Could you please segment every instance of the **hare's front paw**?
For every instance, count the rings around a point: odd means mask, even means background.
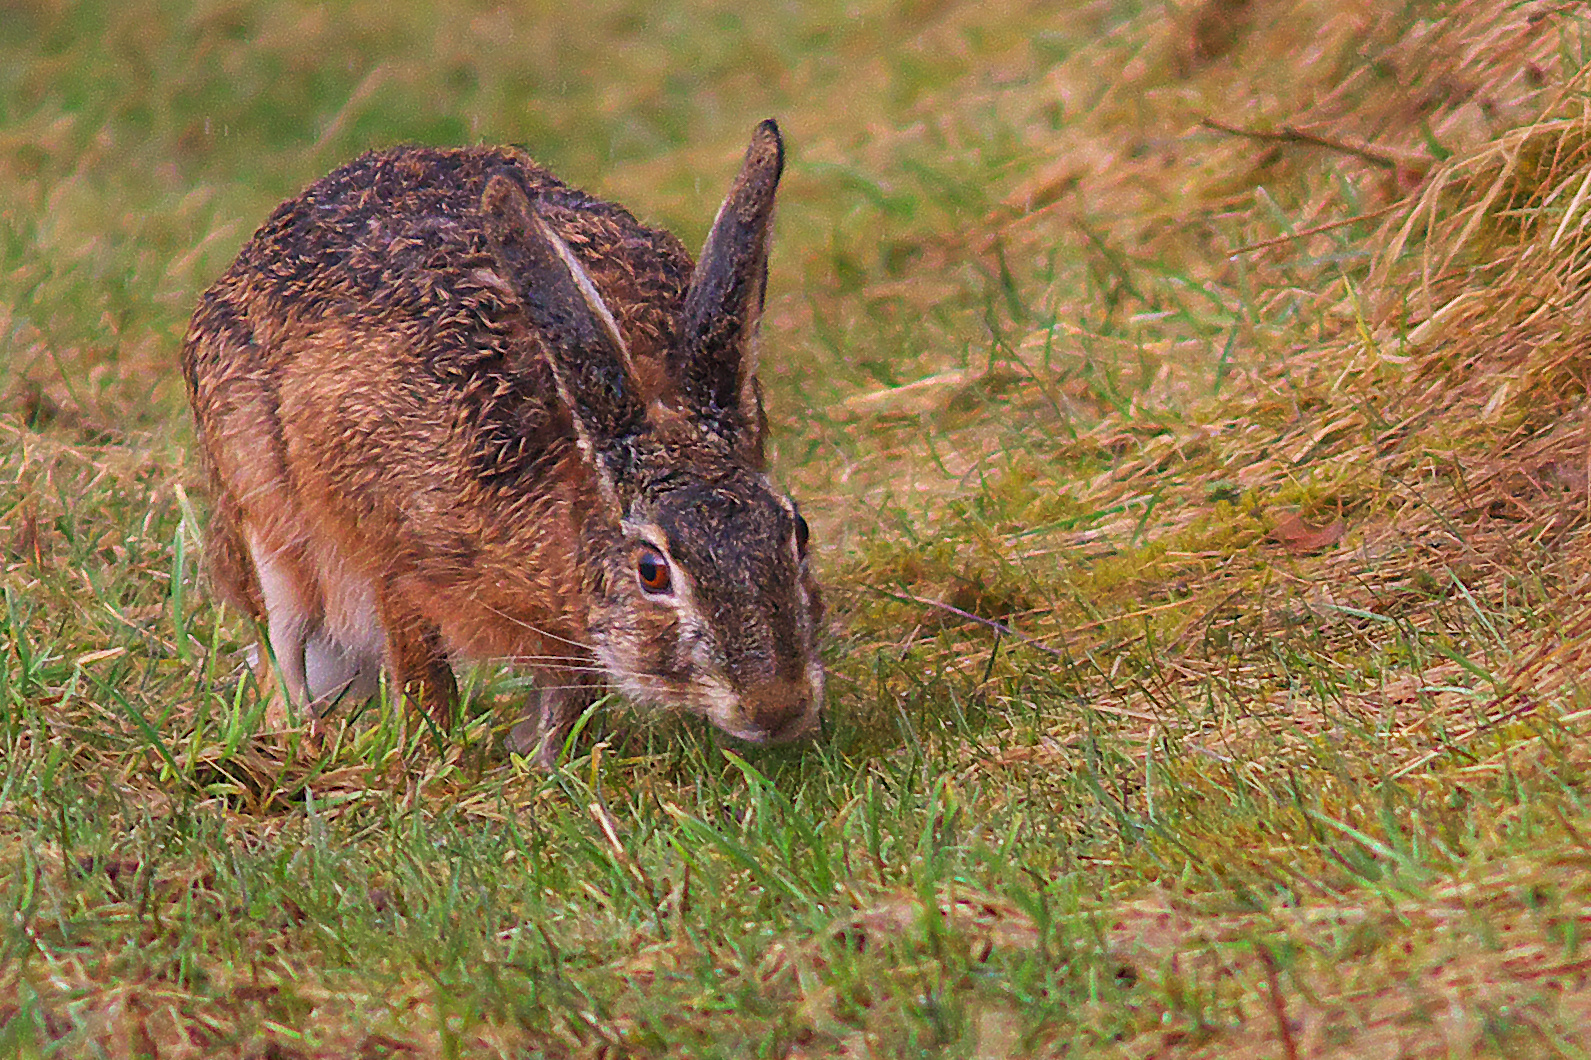
[[[510,752],[528,758],[539,770],[550,771],[555,767],[570,730],[590,701],[590,693],[583,689],[538,690],[533,696],[526,716],[511,728],[505,741]]]

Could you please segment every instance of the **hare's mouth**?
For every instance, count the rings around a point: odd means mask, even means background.
[[[807,710],[790,717],[771,728],[749,727],[739,727],[719,723],[714,719],[715,726],[728,735],[755,745],[777,745],[791,743],[816,734],[819,728],[819,711]]]

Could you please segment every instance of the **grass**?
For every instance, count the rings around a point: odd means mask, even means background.
[[[568,16],[465,5],[29,2],[0,20],[0,1042],[8,1056],[118,1056],[1585,1056],[1589,1051],[1588,597],[1584,191],[1591,168],[1584,15],[1552,3],[1096,2],[1058,11],[1014,1],[744,7],[604,0]],[[522,685],[512,672],[476,674],[460,730],[442,735],[379,704],[345,718],[320,750],[270,726],[242,656],[253,631],[205,596],[197,551],[203,512],[175,354],[193,302],[277,201],[365,147],[402,140],[523,142],[558,172],[699,243],[751,125],[773,113],[791,141],[763,357],[781,473],[804,503],[834,608],[830,738],[806,751],[748,752],[699,724],[604,706],[557,773],[531,772],[501,749]]]

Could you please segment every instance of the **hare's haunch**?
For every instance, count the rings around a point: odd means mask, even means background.
[[[404,148],[364,155],[279,207],[196,309],[182,359],[213,494],[208,549],[212,584],[264,628],[282,694],[311,709],[375,692],[381,670],[434,714],[450,716],[458,698],[450,660],[516,659],[536,676],[538,704],[511,742],[550,763],[569,725],[606,682],[640,703],[694,710],[728,733],[763,744],[812,732],[823,704],[824,673],[816,652],[823,604],[807,563],[807,528],[793,501],[765,475],[763,410],[754,354],[783,144],[770,120],[760,125],[696,265],[673,236],[564,184],[514,148]]]

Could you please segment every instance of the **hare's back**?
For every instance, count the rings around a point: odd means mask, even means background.
[[[503,291],[490,274],[494,265],[480,212],[480,197],[491,174],[505,170],[514,172],[550,223],[581,260],[638,354],[660,353],[677,329],[683,293],[693,263],[672,234],[640,224],[627,210],[566,185],[517,149],[497,147],[447,149],[408,146],[367,154],[334,171],[279,208],[246,246],[222,284],[247,303],[256,328],[278,324],[312,325],[331,316],[426,335],[440,355],[459,343],[472,347],[487,332],[499,332],[506,312]]]

